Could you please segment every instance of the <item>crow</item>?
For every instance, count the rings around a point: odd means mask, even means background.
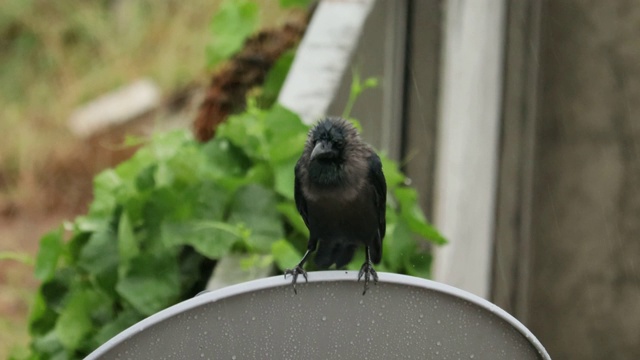
[[[355,127],[347,120],[337,117],[327,117],[316,124],[310,131],[302,154],[295,167],[294,195],[297,208],[309,231],[310,235],[306,252],[296,267],[285,270],[284,276],[293,275],[292,285],[295,293],[297,277],[301,274],[307,281],[307,274],[303,267],[310,253],[314,252],[319,243],[319,248],[314,261],[319,268],[327,268],[334,264],[340,269],[351,261],[358,246],[365,245],[366,260],[358,273],[358,282],[364,274],[364,295],[367,291],[370,278],[376,283],[379,278],[372,265],[381,262],[382,252],[382,242],[385,235],[386,223],[385,214],[387,189],[380,158],[369,145],[362,141]]]

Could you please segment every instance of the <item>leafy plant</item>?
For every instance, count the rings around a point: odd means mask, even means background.
[[[114,169],[104,171],[94,180],[95,198],[87,214],[66,225],[68,232],[58,228],[42,238],[36,264],[36,275],[42,281],[30,319],[30,330],[34,340],[32,346],[35,353],[70,358],[84,355],[122,330],[143,318],[184,299],[191,297],[201,289],[215,261],[231,252],[247,254],[247,259],[262,259],[251,255],[262,254],[281,270],[297,262],[306,244],[307,231],[295,208],[293,197],[293,166],[302,150],[308,129],[295,114],[276,104],[271,109],[262,110],[252,106],[244,113],[232,117],[219,128],[217,136],[206,144],[197,143],[186,130],[157,135],[130,159]],[[403,185],[405,179],[395,163],[383,156],[383,165],[389,188],[388,229],[384,244],[384,259],[378,270],[428,277],[431,257],[427,244],[416,236],[442,244],[444,240],[426,221],[417,204],[415,190]],[[358,269],[363,259],[362,253],[347,267]]]
[[[94,179],[94,198],[88,213],[45,235],[41,240],[35,267],[36,277],[42,281],[29,318],[32,358],[70,359],[82,357],[121,331],[140,320],[178,302],[193,296],[203,288],[217,260],[231,253],[244,257],[242,267],[270,265],[279,272],[297,263],[306,246],[308,232],[296,209],[293,197],[293,168],[303,148],[309,127],[301,122],[297,115],[277,104],[265,109],[259,108],[255,99],[250,99],[247,110],[231,117],[217,129],[216,138],[204,144],[197,142],[186,129],[155,135],[130,159],[115,168],[104,171]],[[430,277],[431,252],[428,240],[437,244],[444,244],[444,239],[426,220],[417,203],[417,191],[404,185],[406,181],[397,164],[382,154],[382,159],[389,195],[383,262],[375,269],[424,277]],[[267,83],[268,94],[273,97],[286,74],[285,68],[276,67]],[[358,269],[365,257],[361,251],[347,268]],[[364,88],[374,85],[371,79],[352,89],[352,99]],[[290,58],[283,61],[284,67],[291,63]]]

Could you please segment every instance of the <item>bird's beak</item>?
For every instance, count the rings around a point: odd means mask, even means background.
[[[332,150],[331,145],[324,141],[319,141],[314,147],[310,156],[310,160],[314,160],[316,158],[321,158],[328,154],[330,154]]]

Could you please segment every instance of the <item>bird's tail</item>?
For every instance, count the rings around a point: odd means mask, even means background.
[[[353,244],[344,244],[337,242],[321,242],[314,260],[315,264],[320,268],[327,268],[335,263],[337,268],[341,268],[349,263],[353,258],[357,245]]]

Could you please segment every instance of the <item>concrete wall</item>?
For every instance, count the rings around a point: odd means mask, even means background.
[[[574,0],[546,1],[543,11],[540,66],[542,70],[533,193],[531,283],[527,324],[546,347],[554,359],[640,359],[640,2],[629,0],[604,1]]]

